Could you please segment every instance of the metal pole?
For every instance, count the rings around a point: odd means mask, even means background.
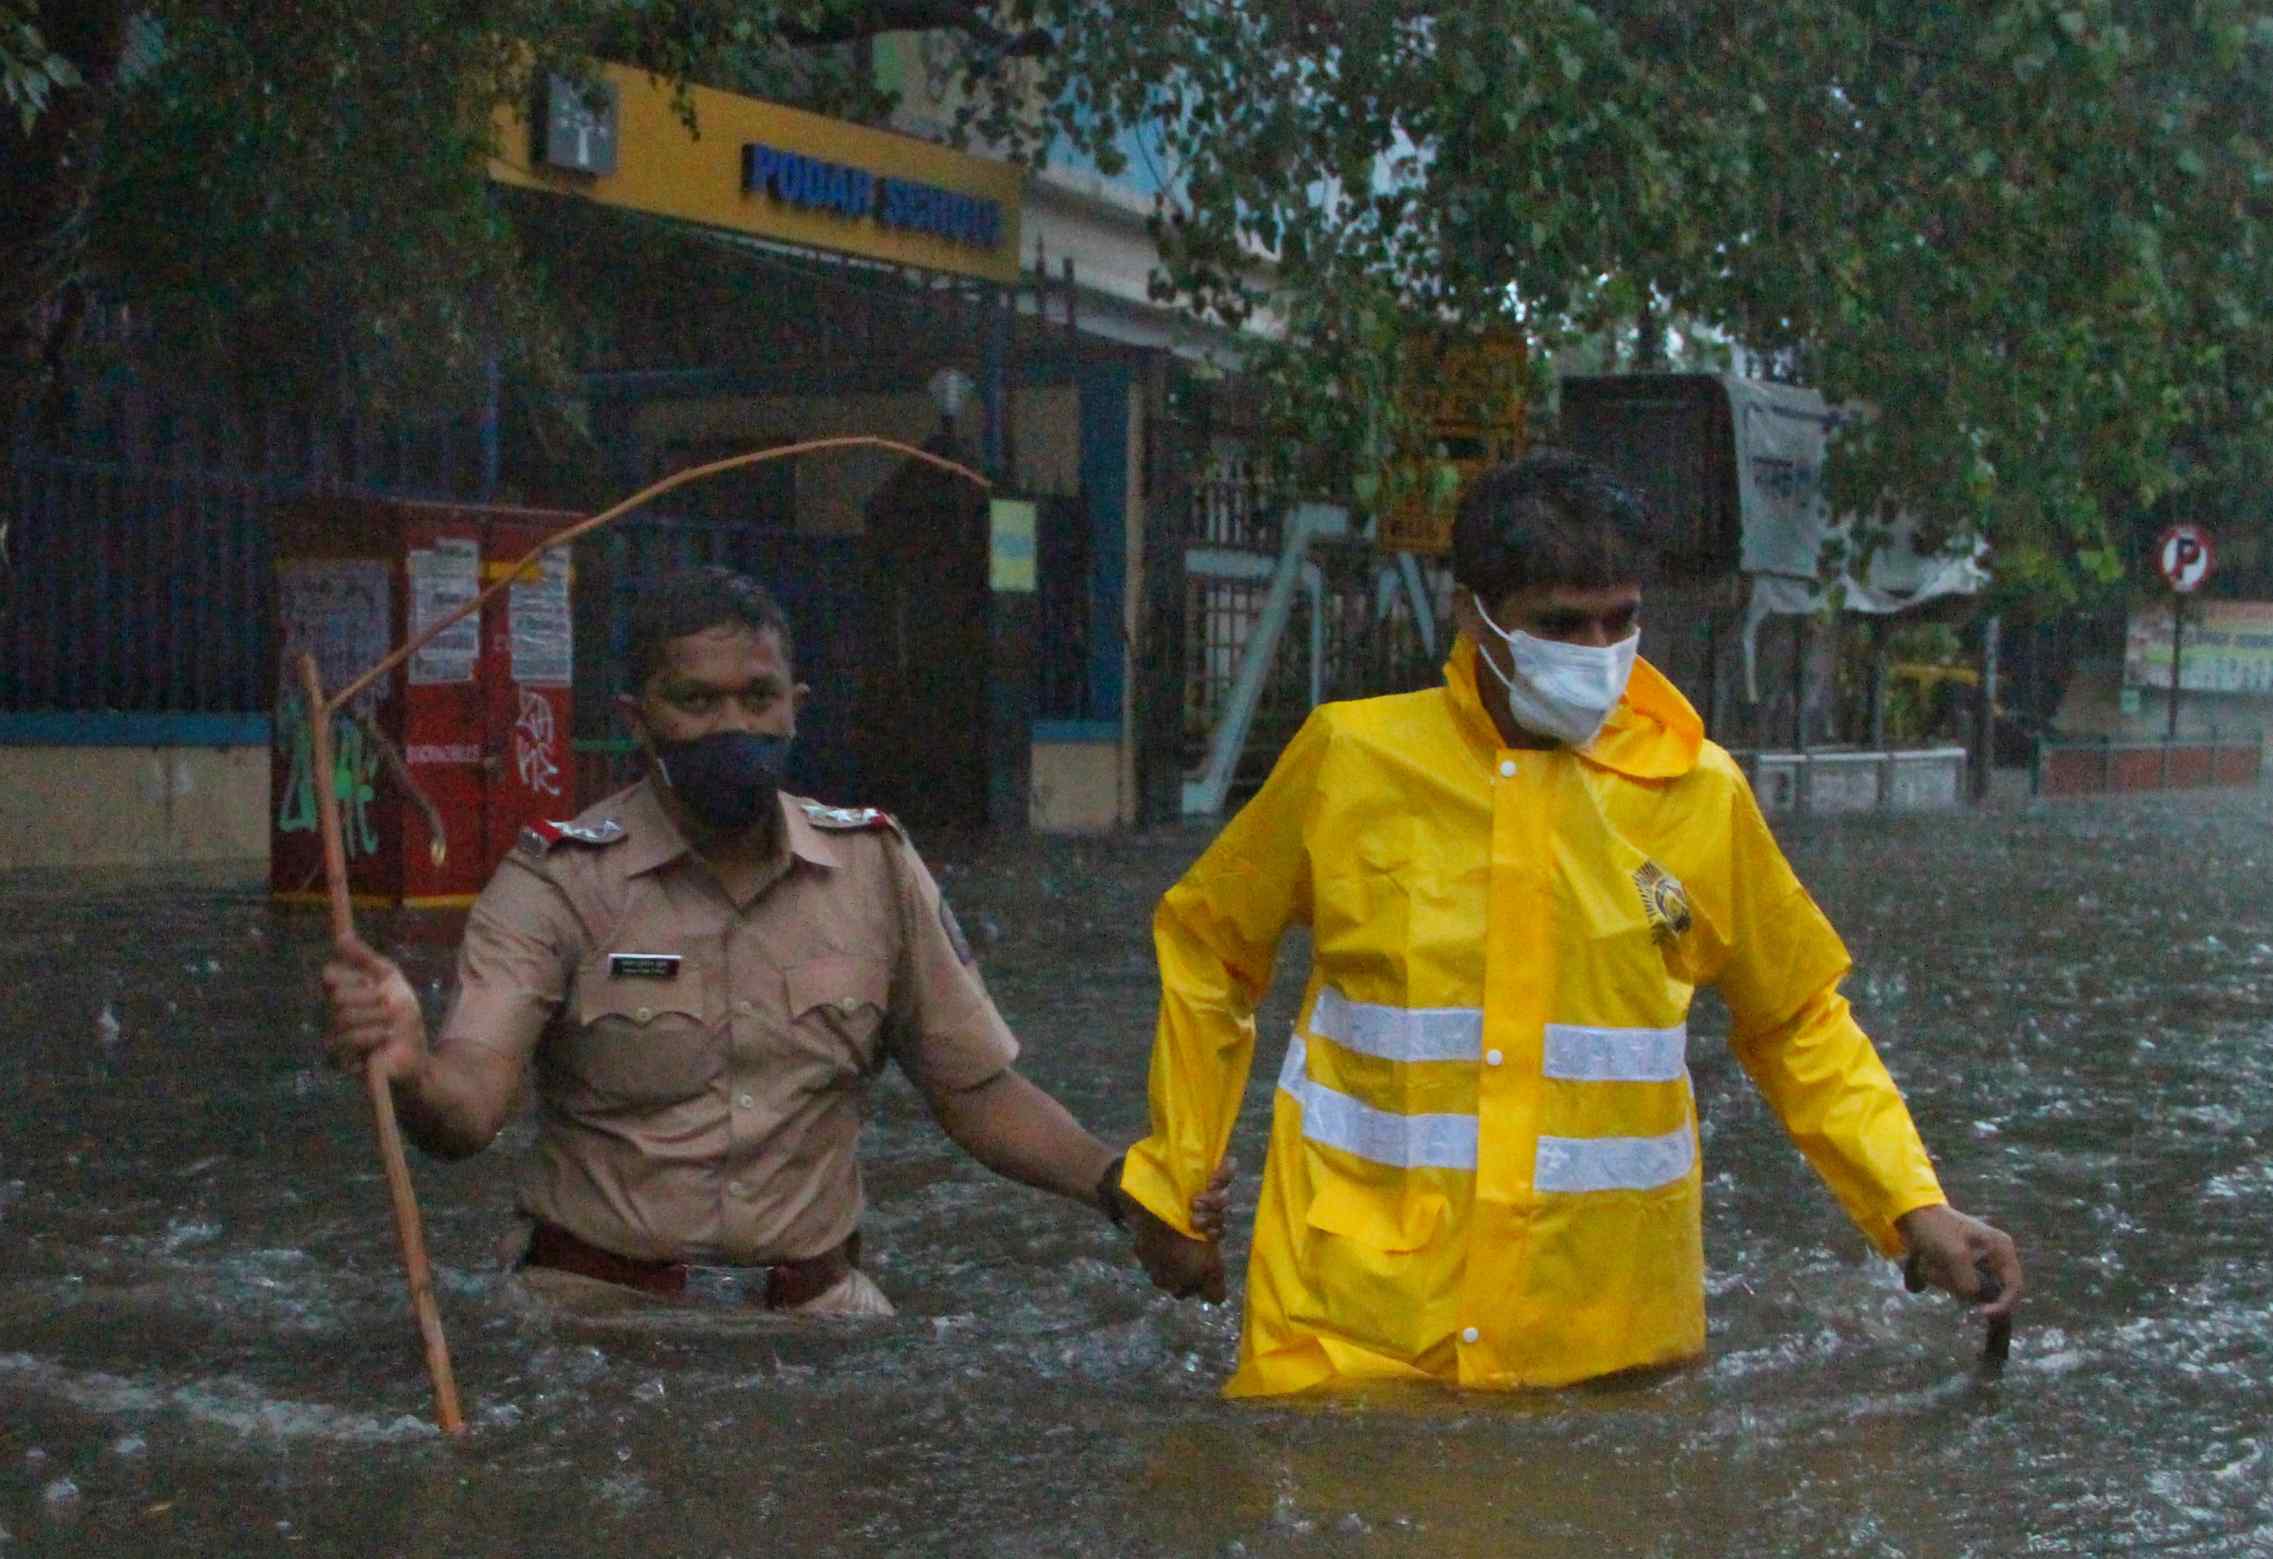
[[[2176,741],[2178,726],[2181,680],[2184,595],[2174,592],[2172,597],[2173,633],[2173,649],[2166,734],[2166,747]]]
[[[483,401],[479,421],[479,460],[478,497],[484,503],[495,502],[501,477],[501,369],[497,352],[493,347],[485,356],[483,368]]]
[[[1869,727],[1868,742],[1872,748],[1883,751],[1887,748],[1887,703],[1890,651],[1890,637],[1884,616],[1873,616],[1870,620],[1870,659],[1868,693]]]
[[[1002,288],[989,284],[981,289],[978,319],[981,389],[981,468],[995,481],[1007,480],[1009,376],[1008,347]]]
[[[1791,737],[1794,750],[1804,752],[1808,746],[1805,725],[1808,677],[1809,619],[1804,613],[1792,617],[1792,647],[1793,651],[1792,694],[1793,699]]]
[[[1969,785],[1975,802],[1987,801],[1990,793],[1995,752],[1995,706],[2001,626],[2001,619],[1993,615],[1983,621],[1976,714],[1974,769]]]

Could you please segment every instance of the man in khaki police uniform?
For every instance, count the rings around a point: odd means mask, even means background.
[[[380,1067],[413,1141],[444,1158],[477,1153],[499,1133],[532,1061],[541,1118],[536,1150],[520,1181],[520,1206],[535,1223],[523,1271],[551,1293],[680,1295],[716,1276],[776,1310],[888,1315],[892,1306],[857,1266],[862,1192],[855,1154],[863,1091],[890,1058],[908,1073],[951,1138],[989,1169],[1122,1217],[1116,1156],[1012,1066],[1020,1048],[997,1012],[934,880],[894,823],[879,811],[825,807],[777,791],[804,688],[794,680],[786,620],[759,585],[720,568],[671,577],[634,606],[630,650],[635,691],[621,702],[649,762],[649,776],[568,823],[533,825],[472,908],[459,960],[457,996],[430,1048],[415,995],[396,966],[351,937],[323,973],[333,1018],[326,1044],[342,1068]]]

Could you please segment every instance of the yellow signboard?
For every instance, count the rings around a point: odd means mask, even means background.
[[[798,245],[1003,282],[1017,281],[1023,169],[908,137],[712,89],[688,88],[698,136],[681,118],[670,84],[640,71],[610,64],[590,109],[579,92],[551,85],[537,116],[556,121],[545,125],[502,113],[490,176],[497,181]]]

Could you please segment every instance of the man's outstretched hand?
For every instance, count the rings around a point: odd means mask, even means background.
[[[1926,1282],[1981,1305],[1980,1314],[1993,1321],[2009,1318],[2018,1306],[2024,1290],[2022,1268],[2013,1240],[2001,1230],[1941,1203],[1909,1212],[1895,1222],[1920,1275]],[[1997,1291],[1993,1298],[1984,1296],[1983,1274],[1995,1280]]]
[[[1191,1223],[1205,1238],[1190,1238],[1131,1198],[1125,1199],[1126,1218],[1134,1237],[1134,1250],[1155,1287],[1179,1298],[1197,1296],[1215,1304],[1225,1300],[1227,1289],[1221,1243],[1233,1166],[1228,1160],[1219,1167],[1206,1188],[1193,1199]]]

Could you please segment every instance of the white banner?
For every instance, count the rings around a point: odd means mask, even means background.
[[[2185,604],[2181,645],[2181,691],[2257,694],[2273,694],[2273,602],[2211,601],[2192,599]],[[2124,686],[2166,691],[2171,683],[2173,624],[2169,600],[2134,610],[2129,621],[2124,668]]]

